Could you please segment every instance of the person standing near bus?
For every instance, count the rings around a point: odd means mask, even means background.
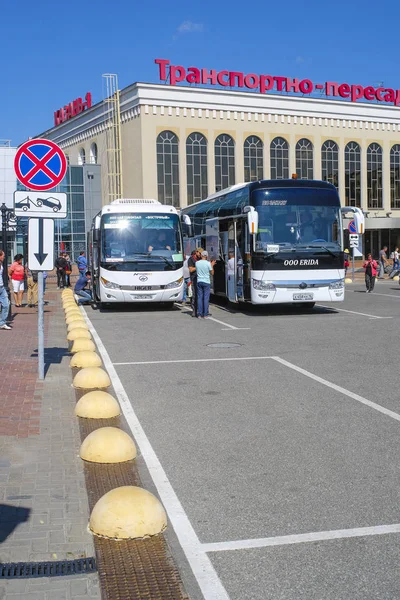
[[[6,330],[10,330],[13,328],[8,325],[6,321],[8,317],[9,309],[9,305],[8,294],[6,289],[4,285],[3,274],[4,270],[3,263],[5,256],[4,250],[0,249],[0,302],[1,306],[0,319],[0,329]]]
[[[209,318],[209,304],[211,285],[210,274],[211,276],[214,272],[213,268],[216,261],[208,261],[208,251],[202,251],[201,255],[201,259],[196,262],[197,283],[198,305],[198,318]]]
[[[84,251],[81,251],[76,261],[78,267],[79,273],[81,276],[85,276],[85,274],[87,270],[87,259]]]
[[[367,293],[371,293],[373,291],[377,274],[378,264],[372,257],[370,253],[367,255],[367,259],[364,263],[363,267],[365,271],[365,280]]]
[[[25,270],[22,264],[23,256],[22,254],[18,254],[14,257],[14,261],[9,268],[8,273],[11,278],[13,287],[14,297],[16,307],[21,307],[23,298],[24,290],[24,286]]]
[[[387,254],[387,246],[383,246],[383,247],[379,252],[379,268],[380,266],[379,272],[379,276],[378,276],[380,279],[384,277],[385,272],[385,268],[388,263]]]
[[[192,317],[197,318],[198,314],[197,313],[197,280],[196,263],[201,257],[202,248],[197,248],[192,251],[190,258],[188,260],[188,266],[190,275],[192,292],[192,303],[191,301],[192,309]]]

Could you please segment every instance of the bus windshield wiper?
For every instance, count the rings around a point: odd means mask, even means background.
[[[164,260],[166,264],[168,264],[172,269],[174,266],[174,264],[166,257],[162,255],[157,255],[151,254],[148,255],[152,258],[160,258]]]
[[[340,257],[339,256],[339,254],[337,251],[336,253],[326,246],[309,245],[306,247],[314,249],[323,249],[327,251],[329,253],[336,258]]]

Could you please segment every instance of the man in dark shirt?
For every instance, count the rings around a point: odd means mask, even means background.
[[[188,260],[188,266],[190,275],[192,290],[192,317],[197,318],[197,280],[196,263],[201,257],[201,252],[203,252],[203,248],[197,248],[192,251],[190,258]]]
[[[91,272],[86,270],[86,274],[80,276],[75,285],[74,291],[77,296],[79,296],[78,304],[81,304],[92,301],[92,296],[90,290],[86,289],[91,279]]]
[[[66,260],[64,257],[64,253],[60,253],[59,257],[56,259],[55,264],[57,276],[57,289],[62,289],[67,286],[66,285],[66,270],[68,265]]]

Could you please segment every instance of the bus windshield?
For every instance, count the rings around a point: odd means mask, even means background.
[[[181,244],[181,236],[179,219],[176,214],[136,213],[117,213],[103,215],[101,228],[102,250],[102,260],[109,263],[135,261],[140,260],[142,256],[144,260],[159,259],[170,262],[178,262],[183,260]]]
[[[331,251],[341,251],[341,221],[339,199],[337,194],[334,190],[319,188],[272,188],[253,190],[252,202],[259,215],[259,223],[256,241],[256,252],[269,252],[269,246],[279,246],[280,251],[286,248],[296,249],[319,248]]]

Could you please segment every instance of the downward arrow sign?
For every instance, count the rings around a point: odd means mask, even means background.
[[[39,223],[38,224],[38,252],[34,254],[40,266],[41,265],[42,265],[46,258],[47,258],[48,254],[44,252],[43,243],[44,245],[44,237],[43,233],[44,223],[42,218],[38,219]]]

